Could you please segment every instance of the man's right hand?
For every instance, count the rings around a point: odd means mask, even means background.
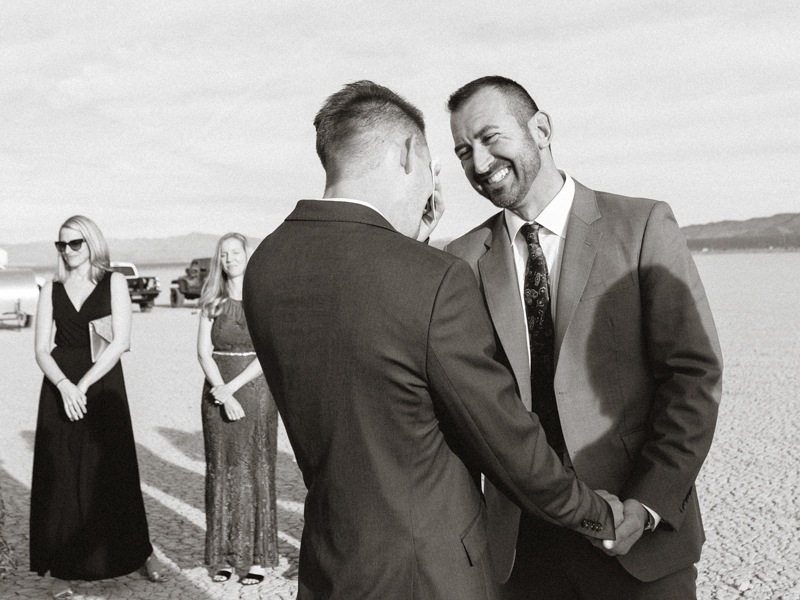
[[[623,504],[617,496],[605,490],[596,490],[596,493],[608,503],[612,511],[614,522],[615,532],[616,532],[624,520],[624,508]]]
[[[640,538],[648,521],[648,511],[643,505],[634,499],[628,499],[623,503],[625,519],[620,527],[615,527],[616,538],[614,542],[607,540],[603,541],[602,544],[595,544],[610,556],[625,555],[630,549]]]
[[[438,177],[441,167],[437,162],[434,167],[435,171],[435,186],[432,196],[432,200],[429,204],[429,208],[422,216],[419,232],[416,239],[423,242],[429,238],[441,219],[445,208],[442,195],[441,181]]]

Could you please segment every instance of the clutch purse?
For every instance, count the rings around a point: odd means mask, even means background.
[[[101,353],[105,350],[113,339],[112,315],[108,316],[90,321],[89,326],[90,347],[92,363],[96,362]]]

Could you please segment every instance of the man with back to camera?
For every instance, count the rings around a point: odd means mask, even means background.
[[[479,282],[504,356],[511,365],[523,403],[539,415],[549,443],[565,465],[592,487],[606,489],[624,500],[624,517],[613,549],[523,513],[487,482],[486,490],[492,563],[503,599],[684,599],[696,597],[696,571],[704,536],[694,482],[711,444],[721,393],[722,357],[706,295],[687,246],[667,203],[591,191],[556,168],[551,152],[552,122],[518,83],[496,75],[476,80],[455,91],[448,101],[455,151],[472,186],[503,211],[447,246],[447,250],[470,263]]]
[[[350,84],[328,98],[316,117],[317,151],[326,172],[326,189],[322,200],[301,200],[286,221],[263,241],[249,262],[244,281],[244,308],[253,343],[280,412],[308,490],[299,566],[299,599],[494,599],[495,587],[488,562],[485,515],[479,472],[485,473],[509,497],[529,511],[597,539],[614,539],[614,519],[608,504],[566,470],[544,440],[538,421],[521,406],[509,369],[495,359],[494,334],[468,263],[420,242],[431,234],[443,207],[435,182],[421,111],[388,89],[365,80]],[[621,502],[606,494],[618,517],[622,517]]]

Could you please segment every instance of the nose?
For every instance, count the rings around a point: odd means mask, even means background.
[[[488,150],[481,145],[480,145],[473,149],[473,159],[474,169],[477,174],[484,174],[488,172],[495,159]]]

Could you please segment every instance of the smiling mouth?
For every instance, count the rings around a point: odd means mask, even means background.
[[[490,177],[484,180],[488,183],[491,184],[499,183],[502,180],[508,175],[510,171],[509,167],[506,167],[496,172]]]

